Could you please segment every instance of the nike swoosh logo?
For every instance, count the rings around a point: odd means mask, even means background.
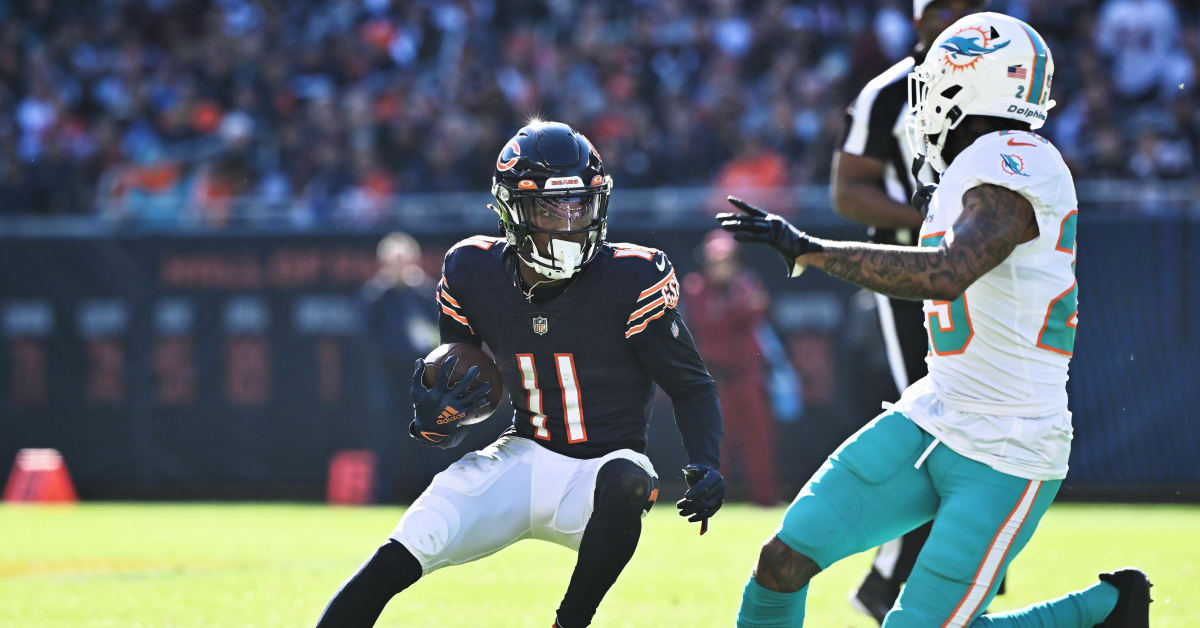
[[[665,270],[665,256],[660,256],[656,262],[656,266],[659,271]]]
[[[1007,143],[1008,145],[1013,146],[1028,146],[1032,147],[1037,145],[1032,143],[1016,142],[1014,138],[1010,138]]]

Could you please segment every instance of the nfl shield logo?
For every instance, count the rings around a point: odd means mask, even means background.
[[[532,318],[532,327],[534,332],[539,335],[543,335],[548,332],[548,319],[543,316],[536,316]]]

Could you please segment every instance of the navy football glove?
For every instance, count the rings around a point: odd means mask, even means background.
[[[694,463],[684,467],[683,472],[689,488],[682,498],[676,505],[681,516],[687,517],[689,522],[701,521],[701,535],[707,531],[707,520],[717,512],[723,503],[725,491],[725,481],[718,470],[708,465]]]
[[[729,212],[716,214],[716,219],[723,229],[734,234],[734,238],[739,241],[767,244],[776,250],[784,259],[788,266],[789,276],[798,276],[805,266],[796,264],[795,258],[803,254],[822,251],[823,247],[807,234],[798,230],[781,216],[769,213],[733,196],[728,196],[726,200],[745,214]]]
[[[422,380],[426,363],[418,358],[412,382],[411,395],[414,411],[414,418],[409,427],[409,432],[420,444],[448,449],[459,444],[467,433],[458,422],[475,410],[488,404],[487,395],[493,385],[488,382],[472,387],[479,375],[479,366],[474,366],[453,386],[449,386],[449,378],[458,360],[457,356],[450,356],[441,364],[432,388],[426,388]]]

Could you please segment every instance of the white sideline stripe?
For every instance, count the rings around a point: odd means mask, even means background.
[[[967,625],[982,602],[995,579],[1003,559],[1028,515],[1039,491],[1041,480],[1031,480],[1015,509],[1004,523],[985,556],[971,586],[951,617],[941,628],[961,628]]]
[[[899,395],[906,390],[910,383],[901,346],[899,341],[894,318],[894,314],[890,304],[890,299],[882,294],[874,293],[882,332],[885,343],[886,354],[892,376]]]

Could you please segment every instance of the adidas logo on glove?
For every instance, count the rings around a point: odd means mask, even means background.
[[[465,416],[465,412],[462,412],[448,405],[447,405],[439,415],[436,421],[438,425],[449,423],[463,419]]]

